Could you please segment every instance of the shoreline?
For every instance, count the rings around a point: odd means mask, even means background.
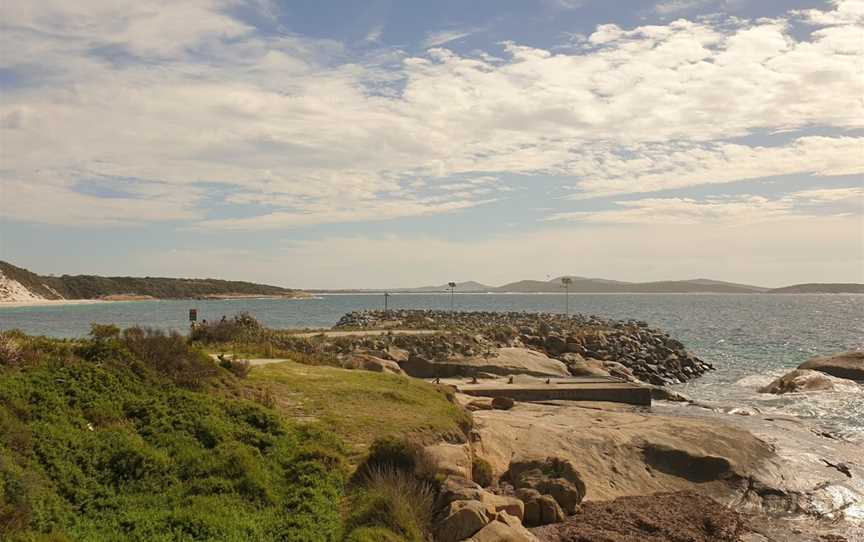
[[[234,295],[227,294],[216,296],[206,296],[198,298],[157,298],[148,296],[126,295],[117,295],[96,299],[35,299],[8,301],[0,301],[0,309],[7,308],[46,307],[52,306],[85,305],[108,303],[151,302],[172,301],[229,301],[238,300],[271,299],[298,300],[314,299],[314,295],[280,296]]]

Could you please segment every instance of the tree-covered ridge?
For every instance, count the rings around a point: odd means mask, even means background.
[[[300,291],[285,288],[242,281],[231,281],[216,279],[201,279],[150,277],[106,277],[90,275],[63,275],[58,277],[40,275],[0,260],[0,271],[8,279],[16,281],[36,295],[46,299],[95,299],[111,296],[126,295],[147,296],[160,299],[173,299],[196,298],[215,296],[300,296]]]

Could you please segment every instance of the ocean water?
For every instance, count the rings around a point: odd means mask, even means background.
[[[776,396],[757,393],[757,388],[813,356],[864,349],[864,295],[724,295],[686,294],[570,294],[570,311],[618,319],[637,318],[672,334],[700,356],[714,364],[718,370],[680,387],[681,391],[696,399],[809,419],[850,438],[864,442],[864,390],[859,386],[843,391]],[[311,299],[298,300],[264,299],[189,301],[147,301],[37,307],[0,308],[0,329],[17,328],[32,334],[69,337],[86,335],[91,322],[112,323],[122,326],[143,325],[184,331],[188,326],[187,317],[189,308],[198,308],[200,319],[215,319],[247,310],[271,328],[317,328],[333,326],[345,312],[383,307],[383,295],[326,295]],[[452,300],[456,310],[563,312],[566,303],[562,294],[456,294]],[[390,297],[390,308],[449,309],[451,300],[448,294],[395,294]]]

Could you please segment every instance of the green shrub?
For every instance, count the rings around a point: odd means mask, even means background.
[[[231,400],[178,387],[146,373],[136,374],[128,364],[45,359],[20,370],[0,372],[0,539],[5,541],[62,540],[237,540],[280,540],[302,542],[334,542],[341,531],[340,511],[345,475],[343,451],[331,435],[286,424],[272,411],[250,402]],[[147,334],[129,340],[139,354],[152,363],[163,350],[183,352],[168,335],[169,348],[149,343]],[[115,339],[104,337],[92,342],[109,342]]]
[[[430,479],[434,476],[436,469],[431,457],[419,443],[402,437],[386,436],[375,440],[370,447],[368,455],[358,468],[354,476],[354,482],[361,481],[375,473],[384,470],[391,470],[400,471]]]
[[[167,333],[158,329],[134,327],[122,330],[122,343],[131,353],[135,357],[160,376],[166,377],[178,385],[193,388],[200,387],[205,380],[217,373],[216,367],[208,357],[201,352],[190,347],[185,337],[174,331]]]
[[[260,322],[248,313],[244,312],[234,316],[230,319],[196,324],[190,333],[190,339],[208,344],[225,343],[239,341],[250,341],[256,338],[264,328]]]
[[[384,527],[362,527],[352,531],[345,539],[345,542],[406,542],[405,538]]]
[[[429,539],[432,521],[435,493],[431,483],[419,479],[411,473],[391,467],[383,467],[370,470],[364,482],[351,503],[352,510],[346,522],[346,532],[353,536],[354,531],[375,528],[388,530],[408,542],[422,542]]]
[[[494,474],[492,466],[489,462],[481,458],[474,458],[472,462],[472,480],[483,487],[489,487],[493,482],[494,478]]]

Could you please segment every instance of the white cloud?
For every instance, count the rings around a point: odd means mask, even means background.
[[[832,11],[825,11],[816,9],[800,10],[793,12],[807,22],[817,26],[829,25],[862,24],[864,21],[864,0],[829,0],[834,7]]]
[[[550,215],[548,221],[573,221],[600,224],[674,224],[689,225],[707,223],[748,224],[787,219],[792,216],[800,219],[806,217],[815,218],[812,214],[814,206],[830,203],[850,202],[861,207],[855,214],[861,222],[858,227],[864,227],[864,188],[850,187],[831,189],[817,189],[798,191],[777,198],[749,195],[730,197],[711,197],[699,200],[688,198],[650,198],[615,202],[617,209],[588,212],[567,212]],[[848,213],[834,212],[839,215]]]
[[[586,158],[574,172],[584,178],[571,198],[578,199],[619,194],[651,192],[707,184],[718,184],[763,177],[805,173],[823,176],[864,174],[864,138],[812,136],[799,138],[786,145],[774,147],[757,147],[731,143],[711,144],[663,144],[638,146],[631,150],[633,157],[623,158],[612,153],[602,152]]]
[[[654,10],[661,15],[667,15],[699,8],[710,4],[713,0],[671,0],[659,3],[655,6]]]
[[[7,2],[0,6],[0,48],[17,53],[0,58],[0,66],[22,75],[26,86],[5,88],[0,107],[2,167],[16,197],[37,178],[52,188],[39,213],[15,215],[16,219],[62,223],[92,223],[99,212],[110,221],[199,218],[204,189],[194,189],[201,181],[228,185],[232,201],[260,207],[257,217],[210,220],[211,228],[280,227],[439,213],[474,207],[495,197],[483,192],[445,189],[466,177],[511,173],[571,176],[581,196],[643,192],[797,172],[831,175],[861,172],[860,137],[842,137],[842,130],[864,127],[860,62],[864,49],[854,14],[859,2],[839,2],[824,17],[847,22],[818,28],[808,42],[794,39],[780,20],[728,25],[680,21],[628,29],[601,25],[584,47],[566,54],[508,43],[505,59],[461,55],[436,47],[421,56],[404,58],[397,52],[352,59],[342,44],[293,36],[263,37],[229,14],[233,0],[149,3],[101,1],[87,2]],[[119,202],[78,194],[75,183],[93,176],[116,176],[162,182],[174,197],[129,206],[126,214],[113,211]],[[733,137],[821,126],[832,137],[801,137],[779,148],[727,142]]]
[[[438,47],[461,39],[471,35],[482,29],[479,28],[470,28],[466,29],[451,29],[428,33],[423,43],[423,47],[427,48]]]

